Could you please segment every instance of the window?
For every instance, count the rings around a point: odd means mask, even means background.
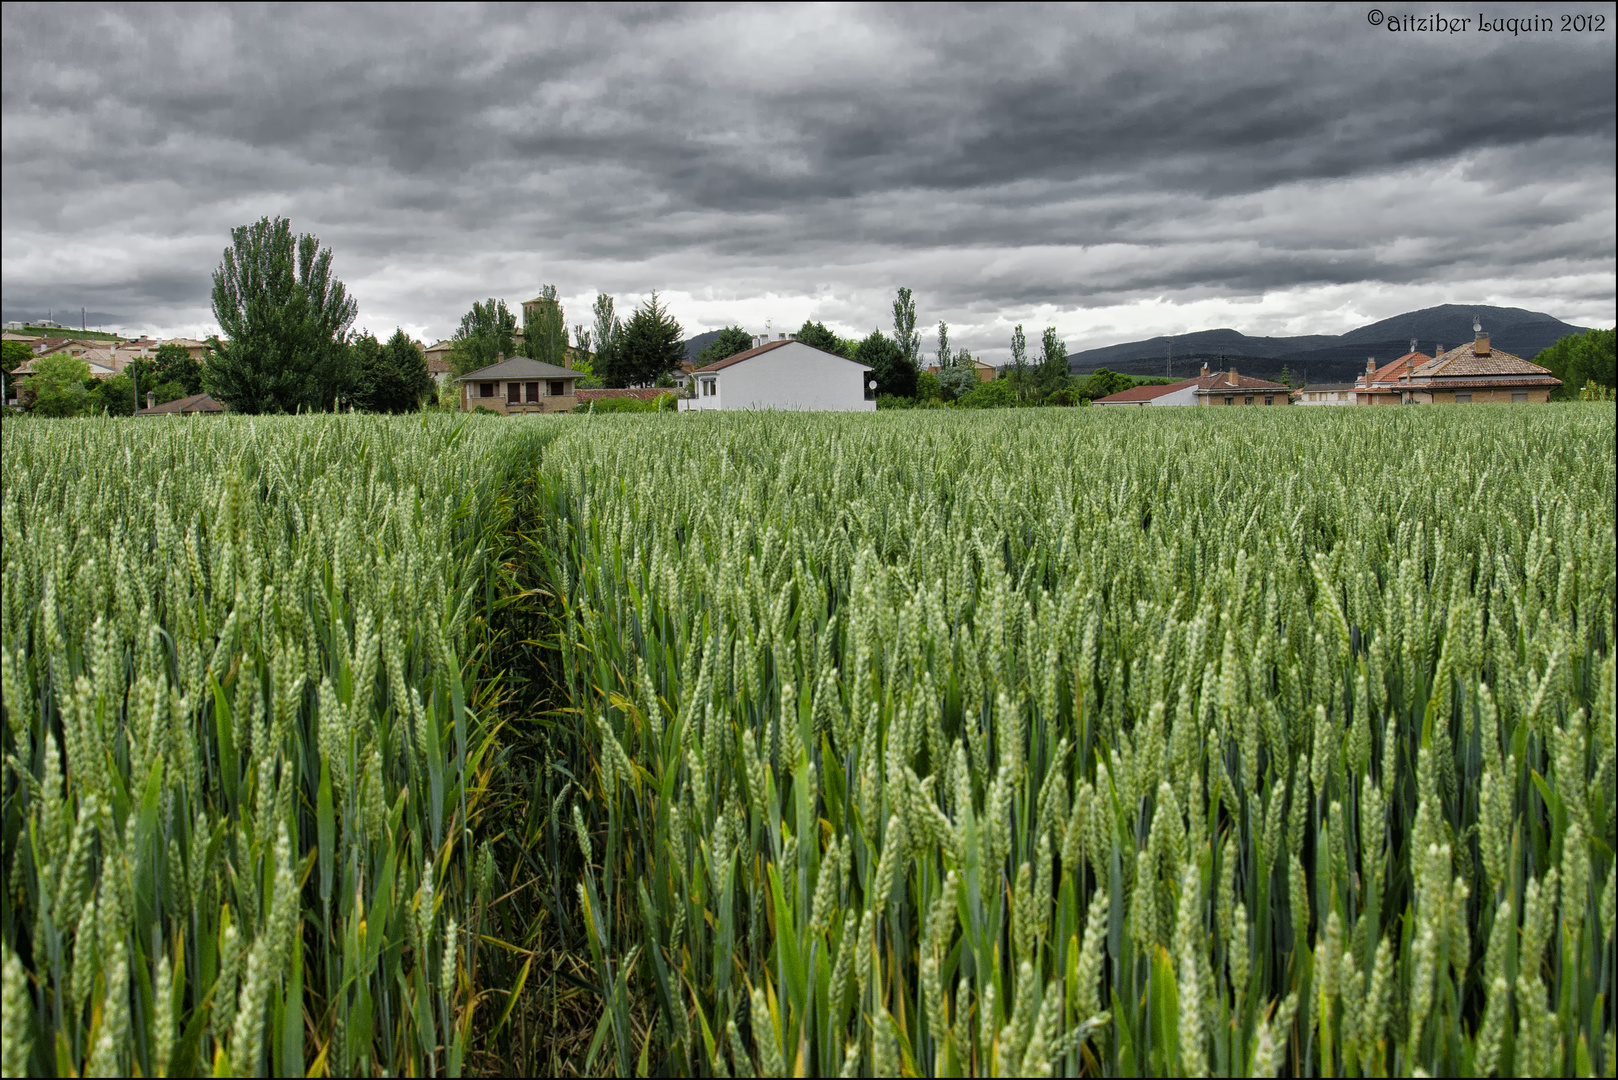
[[[496,384],[492,382],[479,383],[479,393],[481,397],[488,398],[493,398],[495,395],[495,390]]]
[[[540,396],[540,383],[536,381],[525,384],[526,400],[529,403],[538,403]]]
[[[714,396],[716,393],[716,380],[710,379],[702,380],[701,392],[702,396]]]
[[[507,404],[517,404],[520,400],[520,383],[512,382],[508,382],[506,400]]]
[[[1254,404],[1254,395],[1245,395],[1244,404],[1250,406]]]
[[[549,380],[548,392],[550,396],[563,396],[565,392],[563,380]]]
[[[1337,392],[1336,400],[1341,401],[1347,401],[1347,392]]]
[[[1526,391],[1513,391],[1511,397],[1512,403],[1526,403],[1528,400],[1528,395]]]
[[[1224,404],[1227,406],[1232,406],[1234,403],[1234,397],[1226,395],[1224,399]]]
[[[1274,394],[1266,394],[1264,403],[1266,406],[1270,406],[1274,405]]]
[[[1472,394],[1469,392],[1456,392],[1454,396],[1455,403],[1460,404],[1472,403]]]

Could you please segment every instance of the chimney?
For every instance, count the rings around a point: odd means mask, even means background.
[[[155,391],[149,391],[146,396],[147,400],[147,410],[155,409]]]
[[[1482,328],[1481,322],[1474,318],[1474,336],[1473,355],[1484,356],[1490,355],[1491,351],[1489,334]]]
[[[1374,374],[1376,366],[1374,357],[1368,357],[1365,370],[1367,376]]]
[[[1434,358],[1440,356],[1445,352],[1443,344],[1435,344],[1435,349]]]
[[[1236,367],[1232,366],[1229,370],[1230,381],[1233,385],[1236,383],[1238,375]]]
[[[1206,378],[1209,374],[1209,368],[1207,363],[1205,360],[1201,366],[1201,377]]]

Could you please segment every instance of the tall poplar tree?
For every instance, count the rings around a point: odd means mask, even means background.
[[[916,371],[920,371],[920,338],[916,331],[916,311],[911,290],[906,287],[900,287],[892,307],[894,322],[894,331],[893,340],[904,357]]]
[[[1018,324],[1014,329],[1011,346],[1012,358],[1012,376],[1014,380],[1014,388],[1020,400],[1026,400],[1028,389],[1028,381],[1026,338],[1022,325]]]
[[[567,333],[563,310],[558,300],[555,285],[542,285],[540,302],[533,307],[532,314],[525,316],[523,349],[529,358],[560,367],[566,367]]]
[[[1055,327],[1047,327],[1043,332],[1041,344],[1042,355],[1039,376],[1042,393],[1049,394],[1066,387],[1070,382],[1065,344]]]
[[[459,327],[452,338],[450,361],[454,373],[458,376],[497,363],[500,358],[514,356],[516,349],[516,320],[503,301],[490,298],[483,303],[474,302],[470,311],[463,316]]]
[[[357,306],[331,268],[332,252],[310,234],[293,235],[288,220],[268,217],[232,230],[232,241],[214,275],[213,310],[221,329],[219,345],[206,364],[202,383],[211,395],[237,413],[270,413],[332,408],[349,391],[352,375],[347,337]]]

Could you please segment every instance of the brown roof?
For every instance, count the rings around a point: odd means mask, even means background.
[[[1200,381],[1193,379],[1166,385],[1149,385],[1137,386],[1096,400],[1096,403],[1124,403],[1138,401],[1148,401],[1182,389]]]
[[[719,361],[697,369],[692,374],[715,372],[770,351],[784,346],[796,344],[822,352],[829,356],[835,356],[840,359],[849,359],[794,339],[772,341],[758,347],[734,354]],[[869,368],[868,364],[859,366]],[[855,363],[861,362],[850,360]]]
[[[1447,380],[1455,378],[1503,376],[1530,377],[1542,382],[1560,384],[1559,380],[1554,380],[1548,370],[1512,354],[1494,348],[1479,354],[1475,343],[1449,350],[1412,371],[1413,378],[1437,378]]]
[[[581,403],[614,398],[628,398],[644,401],[655,401],[659,396],[677,394],[678,390],[671,388],[653,388],[579,389],[574,392]]]
[[[1285,385],[1227,371],[1218,371],[1194,380],[1197,384],[1195,394],[1213,394],[1236,391],[1251,391],[1290,392],[1290,388]]]
[[[1422,364],[1429,362],[1432,358],[1418,351],[1406,354],[1374,370],[1368,378],[1371,384],[1392,382],[1409,374]],[[1362,374],[1357,380],[1357,385],[1366,383],[1366,376]]]
[[[176,414],[187,415],[197,413],[221,413],[227,411],[225,406],[206,393],[202,393],[182,398],[148,409],[138,410],[135,415],[161,415]]]

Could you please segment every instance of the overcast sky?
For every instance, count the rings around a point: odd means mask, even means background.
[[[1527,306],[1584,326],[1615,322],[1615,5],[1482,8],[1500,16],[1589,12],[1605,17],[1603,32],[1480,33],[1477,5],[1384,6],[1388,15],[1441,12],[1471,20],[1463,33],[1391,33],[1369,6],[841,8],[295,6],[279,9],[3,5],[3,304],[6,318],[86,309],[108,329],[211,333],[210,280],[233,226],[277,214],[325,242],[359,306],[358,327],[444,338],[476,298],[522,301],[554,282],[572,322],[585,322],[597,290],[615,295],[621,312],[656,288],[690,334],[726,325],[793,330],[808,316],[849,335],[889,327],[895,287],[914,289],[922,324],[949,321],[953,338],[994,362],[1006,356],[1011,325],[1058,326],[1072,349],[1225,325],[1256,334],[1335,333],[1411,309],[1449,302]]]

